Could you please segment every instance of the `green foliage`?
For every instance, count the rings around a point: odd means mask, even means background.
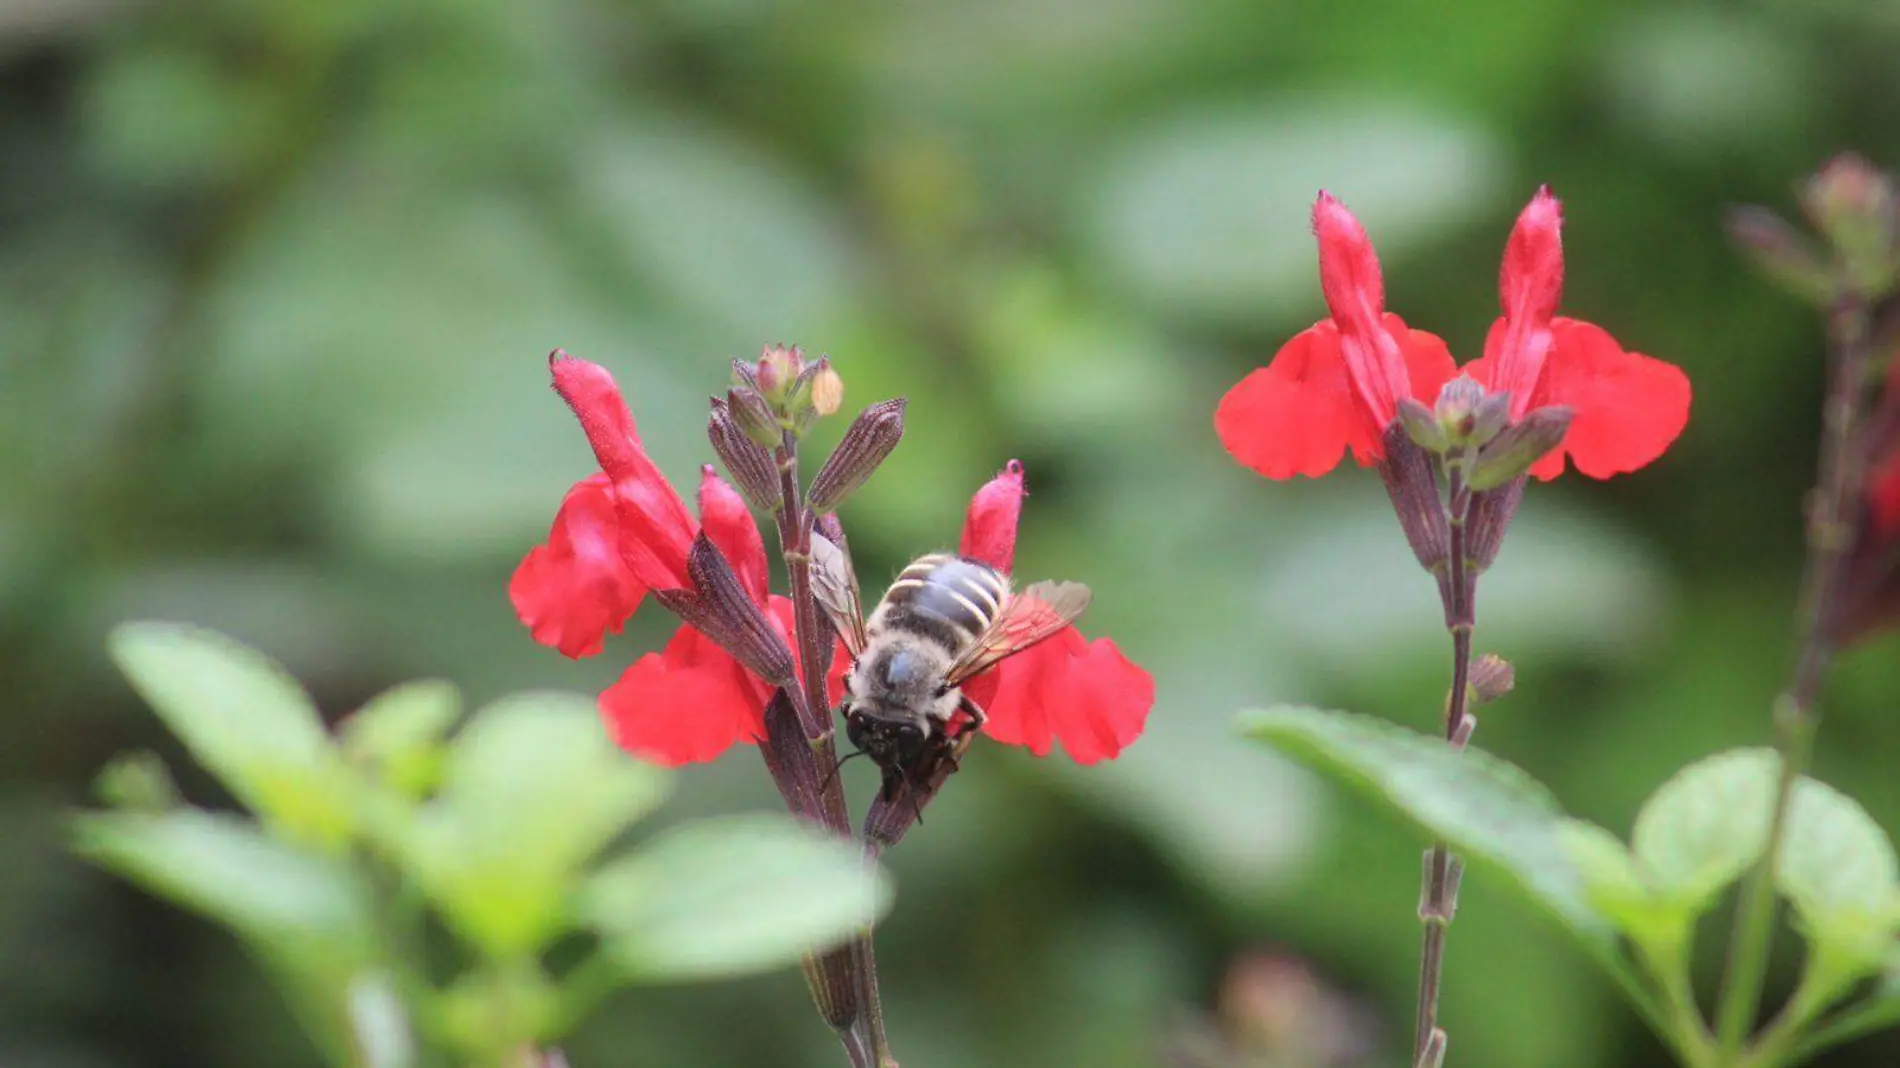
[[[346,720],[339,740],[330,739],[309,697],[280,668],[249,648],[195,627],[137,622],[114,633],[113,652],[165,721],[260,821],[183,806],[149,758],[119,762],[102,777],[102,793],[122,807],[76,816],[73,843],[82,856],[237,932],[274,977],[320,1048],[341,1068],[406,1068],[422,1050],[449,1050],[477,1064],[498,1064],[533,1046],[559,1039],[600,997],[621,983],[693,980],[778,968],[842,941],[872,923],[889,904],[889,886],[855,848],[781,816],[709,820],[678,825],[616,860],[598,856],[615,838],[656,809],[671,782],[666,772],[629,759],[608,742],[591,700],[557,694],[526,694],[489,703],[452,734],[461,698],[446,682],[413,683],[382,694]],[[442,984],[432,979],[446,964],[424,951],[426,910],[462,938]],[[557,978],[546,970],[544,952],[570,933],[588,935],[588,957]]]
[[[890,904],[890,886],[855,869],[857,850],[819,831],[788,835],[780,818],[748,816],[698,822],[663,833],[638,851],[614,861],[592,876],[581,890],[580,913],[607,940],[607,947],[629,976],[660,979],[736,974],[770,966],[844,929],[868,928]],[[777,887],[773,900],[761,903],[758,887]]]
[[[1565,818],[1548,792],[1518,769],[1475,750],[1454,751],[1442,741],[1367,717],[1292,706],[1241,714],[1243,730],[1304,764],[1378,798],[1424,831],[1508,875],[1512,885],[1567,925],[1692,1066],[1713,1064],[1714,1048],[1687,983],[1695,920],[1764,853],[1781,766],[1771,750],[1745,749],[1717,754],[1687,766],[1655,791],[1638,812],[1629,848],[1600,826]],[[1859,805],[1832,788],[1804,777],[1795,783],[1775,886],[1790,902],[1809,949],[1803,979],[1787,1008],[1741,1062],[1751,1065],[1783,1064],[1815,1019],[1856,983],[1900,961],[1900,862],[1887,835]],[[1891,979],[1844,1019],[1885,1018],[1894,992]],[[1626,938],[1652,986],[1634,981],[1610,934]]]

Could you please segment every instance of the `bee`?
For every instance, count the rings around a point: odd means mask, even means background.
[[[919,557],[903,570],[868,617],[864,616],[854,571],[844,549],[815,533],[812,538],[813,592],[847,647],[852,661],[841,706],[849,741],[881,768],[883,779],[881,795],[888,802],[905,786],[915,802],[920,787],[947,761],[953,770],[972,733],[981,729],[988,716],[960,687],[976,675],[1060,632],[1087,608],[1091,594],[1085,584],[1044,581],[1014,592],[1009,577],[982,562],[942,552]]]

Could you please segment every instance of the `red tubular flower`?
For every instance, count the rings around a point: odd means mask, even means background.
[[[1109,638],[1090,641],[1072,626],[972,679],[963,689],[989,714],[983,733],[1001,743],[1026,746],[1036,756],[1047,756],[1056,740],[1077,763],[1092,764],[1115,756],[1141,733],[1155,696],[1152,676],[1126,658]],[[1008,574],[1012,567],[1018,524],[1025,491],[1022,465],[1015,460],[974,495],[967,514],[959,552]]]
[[[509,592],[518,615],[536,640],[577,658],[601,652],[605,635],[618,632],[650,589],[680,589],[688,586],[685,559],[700,526],[640,444],[632,418],[612,377],[601,367],[557,353],[551,361],[556,389],[575,411],[603,469],[572,487],[558,512],[547,543],[530,551],[514,573]],[[763,712],[772,690],[700,631],[683,624],[661,652],[641,656],[600,697],[600,708],[612,739],[630,752],[665,765],[712,760],[737,742],[753,742],[764,735]],[[792,606],[787,599],[769,594],[769,566],[762,537],[741,497],[707,466],[703,471],[698,505],[705,530],[746,590],[783,636],[792,632]],[[839,689],[840,665],[829,679],[834,692]]]
[[[1362,228],[1339,202],[1322,192],[1314,211],[1322,287],[1331,315],[1286,343],[1267,366],[1251,373],[1224,396],[1214,420],[1222,444],[1236,459],[1270,479],[1330,472],[1347,448],[1362,465],[1381,460],[1381,433],[1394,422],[1396,402],[1409,394],[1429,406],[1457,369],[1443,342],[1385,312],[1379,264]],[[1686,376],[1672,365],[1623,349],[1608,333],[1590,323],[1554,315],[1562,290],[1561,208],[1558,201],[1542,188],[1521,214],[1509,240],[1499,278],[1503,315],[1490,330],[1483,355],[1464,370],[1489,389],[1511,392],[1513,422],[1532,409],[1559,404],[1573,409],[1574,418],[1563,444],[1532,467],[1532,473],[1549,480],[1563,471],[1566,455],[1584,475],[1599,478],[1638,469],[1660,456],[1686,425],[1691,392]]]
[[[1519,217],[1508,243],[1499,278],[1503,316],[1490,328],[1483,356],[1466,367],[1466,372],[1489,389],[1511,392],[1513,421],[1534,408],[1561,404],[1575,413],[1563,443],[1532,466],[1531,474],[1548,481],[1563,472],[1566,456],[1582,474],[1599,479],[1636,470],[1658,458],[1686,426],[1692,389],[1684,373],[1673,365],[1624,349],[1600,326],[1554,314],[1562,291],[1561,205],[1547,190],[1541,188]]]
[[[1322,191],[1312,214],[1319,251],[1321,286],[1331,316],[1297,335],[1279,350],[1268,365],[1249,374],[1222,398],[1214,422],[1223,446],[1239,461],[1268,478],[1317,477],[1332,470],[1348,448],[1360,464],[1371,464],[1383,458],[1382,434],[1395,421],[1397,400],[1410,395],[1429,404],[1457,369],[1445,343],[1433,334],[1408,328],[1398,316],[1385,312],[1382,277],[1375,251],[1360,224],[1341,203]]]

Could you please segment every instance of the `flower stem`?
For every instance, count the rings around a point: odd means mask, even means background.
[[[1445,578],[1440,587],[1453,650],[1451,688],[1446,702],[1443,729],[1448,744],[1461,751],[1468,742],[1471,726],[1468,710],[1472,636],[1474,626],[1476,573],[1469,565],[1466,548],[1467,518],[1470,512],[1471,493],[1465,482],[1463,462],[1455,457],[1447,463],[1449,548]],[[1449,925],[1455,912],[1462,864],[1445,843],[1436,842],[1425,855],[1419,914],[1423,927],[1413,1057],[1413,1065],[1434,1064],[1444,1058],[1446,1041],[1438,1025],[1443,960]]]
[[[1732,931],[1717,1018],[1717,1035],[1725,1061],[1737,1059],[1759,1008],[1772,939],[1775,910],[1774,875],[1785,839],[1793,790],[1809,762],[1820,717],[1819,690],[1834,656],[1836,620],[1849,548],[1860,517],[1860,486],[1864,464],[1863,404],[1870,353],[1870,306],[1865,296],[1845,286],[1829,316],[1829,387],[1823,413],[1823,428],[1817,484],[1810,501],[1807,554],[1800,597],[1801,646],[1791,677],[1773,706],[1774,738],[1782,763],[1764,852],[1743,888]]]
[[[801,686],[789,691],[796,713],[823,775],[822,812],[826,827],[842,837],[855,838],[839,774],[826,678],[834,646],[833,629],[816,602],[811,579],[811,541],[814,517],[805,504],[798,477],[798,438],[788,429],[774,455],[780,474],[780,499],[775,518],[788,576],[800,666]],[[851,943],[848,958],[858,992],[859,1014],[840,1035],[854,1068],[895,1068],[886,1035],[871,934],[868,928]]]

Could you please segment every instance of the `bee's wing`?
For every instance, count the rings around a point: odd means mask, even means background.
[[[1013,594],[972,646],[947,671],[946,685],[957,686],[1006,658],[1024,650],[1060,632],[1086,609],[1091,599],[1090,589],[1081,583],[1044,581]]]
[[[814,531],[811,536],[811,577],[814,594],[854,659],[861,655],[867,643],[859,586],[850,559],[845,550]]]

